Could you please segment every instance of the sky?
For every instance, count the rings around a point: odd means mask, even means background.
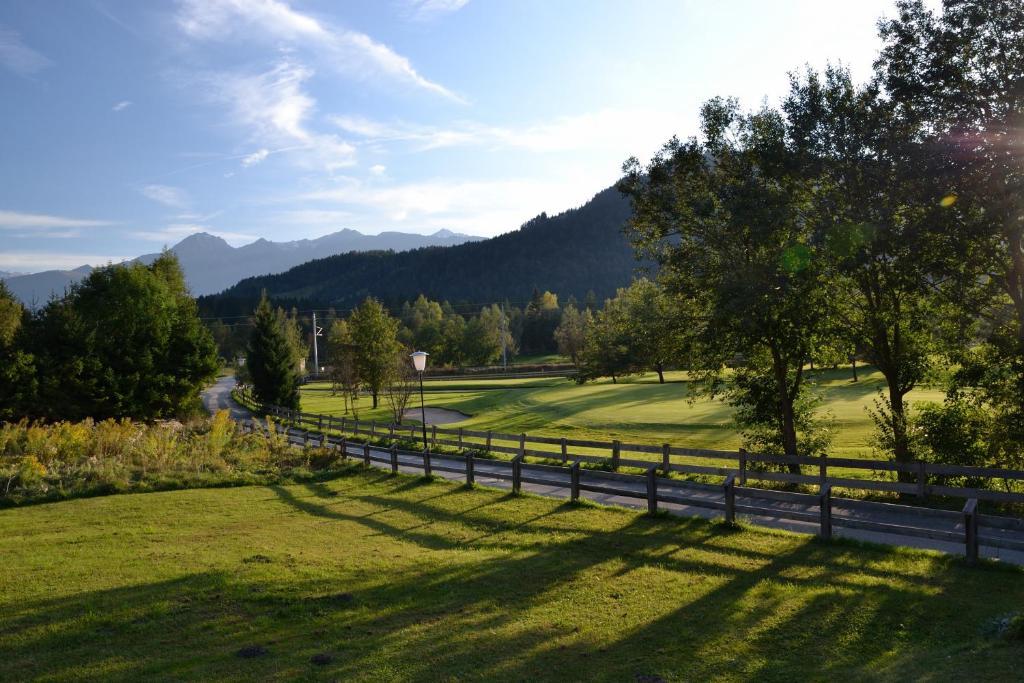
[[[695,135],[698,107],[713,96],[735,96],[750,108],[779,101],[791,70],[842,62],[858,80],[867,78],[878,47],[876,21],[893,12],[891,0],[668,1],[530,0],[183,0],[176,2],[3,0],[0,17],[0,271],[32,272],[106,263],[160,250],[199,230],[218,235],[237,246],[262,238],[278,241],[317,237],[348,227],[371,235],[388,229],[427,234],[442,228],[486,237],[508,232],[544,210],[551,215],[579,205],[615,182],[627,157],[649,159],[669,137]]]

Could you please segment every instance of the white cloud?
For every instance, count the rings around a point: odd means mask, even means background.
[[[430,20],[442,15],[458,11],[468,4],[469,0],[405,0],[403,11],[403,15],[414,20]]]
[[[112,221],[100,220],[71,218],[51,215],[26,213],[4,210],[0,210],[0,229],[27,229],[44,231],[56,229],[60,229],[114,225]]]
[[[387,185],[370,184],[350,178],[334,187],[303,194],[296,199],[306,205],[312,202],[321,202],[339,210],[358,209],[348,223],[353,228],[372,232],[391,227],[420,230],[446,228],[473,234],[493,235],[516,229],[527,220],[542,212],[555,213],[581,205],[591,198],[596,191],[615,182],[615,173],[608,174],[590,167],[560,169],[558,174],[550,178],[479,180],[453,180],[437,179],[421,182]]]
[[[23,43],[19,34],[12,30],[0,24],[0,64],[16,74],[23,76],[29,76],[51,65],[51,60]]]
[[[272,151],[264,148],[243,158],[243,165],[248,166],[263,160],[272,153],[295,151],[294,157],[304,166],[332,171],[355,163],[355,148],[333,133],[321,133],[309,129],[308,120],[315,109],[316,101],[303,88],[303,83],[313,75],[313,71],[305,65],[286,58],[266,72],[254,74],[216,73],[198,77],[209,89],[214,100],[229,107],[236,124],[248,129],[253,139],[268,146],[281,147]]]
[[[275,44],[285,41],[304,48],[312,48],[335,69],[347,75],[364,79],[384,76],[394,81],[432,92],[457,101],[462,99],[446,88],[420,75],[408,60],[385,45],[360,32],[332,27],[294,9],[286,3],[278,0],[184,0],[177,17],[178,26],[191,38],[203,40],[223,40],[237,36],[247,41],[259,36]]]
[[[140,190],[143,195],[152,200],[170,207],[179,208],[183,208],[189,204],[189,199],[187,193],[183,190],[179,188],[165,185],[155,184],[151,184],[144,187]]]
[[[117,103],[112,107],[112,111],[119,112],[124,110],[131,106],[132,106],[133,102],[126,100],[124,100]]]
[[[220,237],[235,245],[251,242],[259,238],[253,235],[241,233],[216,230],[205,225],[193,223],[173,223],[159,229],[129,232],[131,236],[149,241],[167,244],[172,246],[192,234],[203,232]]]
[[[109,263],[118,263],[133,257],[129,256],[85,254],[79,253],[31,251],[6,251],[0,252],[0,269],[7,270],[17,270],[21,272],[38,272],[46,270],[69,270],[85,265],[100,266]]]
[[[270,152],[267,148],[262,148],[242,158],[242,166],[247,167],[252,166],[260,163],[266,159],[269,156]]]
[[[376,164],[372,166],[371,165],[370,170],[371,174],[377,176],[381,176],[385,174],[386,170],[386,166],[380,164]]]
[[[617,153],[623,160],[630,155],[640,156],[654,152],[675,133],[686,127],[688,119],[669,111],[634,109],[605,109],[594,112],[556,118],[552,121],[517,127],[492,126],[470,121],[457,122],[447,127],[437,127],[399,122],[385,123],[357,116],[331,116],[330,121],[350,135],[361,137],[363,142],[371,144],[392,144],[403,143],[416,152],[459,146],[481,146],[496,149],[518,148],[533,152],[608,151]]]

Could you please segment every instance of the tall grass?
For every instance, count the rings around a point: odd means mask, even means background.
[[[252,483],[266,483],[312,476],[310,468],[325,469],[335,464],[330,454],[298,451],[289,448],[281,437],[240,433],[227,411],[220,411],[212,417],[184,424],[173,422],[150,424],[121,420],[44,423],[26,421],[0,424],[0,506],[106,493]]]

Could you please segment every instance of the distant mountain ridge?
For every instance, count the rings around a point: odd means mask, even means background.
[[[379,252],[348,253],[315,260],[279,274],[246,279],[219,294],[200,298],[200,309],[208,316],[242,315],[251,313],[263,289],[280,304],[304,307],[332,307],[344,312],[372,294],[393,308],[422,294],[437,300],[478,304],[502,301],[526,302],[535,287],[557,293],[562,300],[571,295],[582,301],[592,291],[599,299],[614,295],[616,288],[628,285],[639,265],[623,229],[632,212],[628,201],[613,187],[600,192],[584,205],[555,216],[540,215],[524,224],[520,229],[492,238],[444,249],[424,248],[399,253]]]
[[[375,235],[366,235],[350,228],[317,238],[278,242],[261,239],[241,247],[233,247],[220,237],[203,232],[192,234],[170,248],[178,257],[193,295],[200,296],[219,292],[248,277],[283,272],[294,266],[314,259],[356,251],[392,250],[397,252],[431,246],[453,246],[485,238],[457,233],[443,229],[429,235],[388,231]],[[43,305],[54,295],[61,296],[69,286],[87,276],[93,270],[89,265],[68,271],[49,271],[24,275],[0,275],[12,292],[27,305]],[[141,256],[133,260],[149,264],[158,257],[158,252]]]

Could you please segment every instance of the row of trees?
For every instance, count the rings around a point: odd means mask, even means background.
[[[713,99],[702,108],[700,136],[684,141],[672,139],[648,165],[628,160],[620,188],[633,202],[630,235],[638,252],[658,262],[660,284],[690,322],[684,331],[691,367],[712,391],[721,386],[730,359],[743,357],[728,390],[757,447],[789,453],[815,452],[822,445],[807,390],[806,361],[826,349],[858,348],[883,374],[887,388],[875,411],[880,445],[901,462],[915,458],[924,439],[945,450],[934,434],[944,431],[948,445],[984,435],[987,462],[1019,465],[1024,439],[1024,183],[1018,143],[1024,115],[1024,4],[1002,1],[945,1],[942,12],[931,12],[918,0],[898,2],[898,17],[880,24],[884,46],[871,81],[859,86],[842,67],[795,75],[782,105],[744,112],[733,99]],[[940,367],[952,367],[947,404],[914,421],[905,396]]]
[[[218,366],[215,342],[197,316],[195,301],[190,297],[177,261],[171,253],[165,253],[149,265],[114,265],[97,269],[61,299],[54,299],[36,313],[23,308],[0,282],[0,420],[31,418],[76,420],[132,417],[146,420],[190,415],[201,409],[198,392],[216,375]]]

